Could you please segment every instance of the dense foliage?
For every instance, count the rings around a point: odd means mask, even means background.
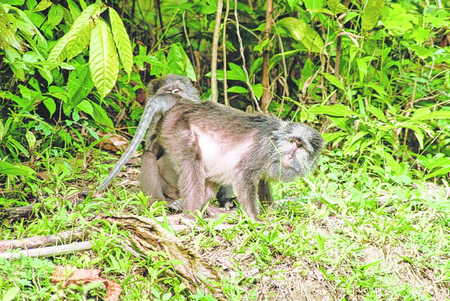
[[[366,171],[399,183],[409,184],[414,179],[446,178],[450,170],[448,129],[449,107],[448,35],[449,13],[437,5],[403,2],[387,4],[378,0],[343,4],[331,1],[280,1],[273,5],[270,32],[265,32],[266,2],[224,3],[228,19],[221,24],[221,32],[215,32],[216,1],[177,2],[165,1],[158,7],[158,2],[134,1],[121,6],[118,2],[109,7],[101,3],[73,2],[59,3],[15,0],[3,2],[0,6],[1,83],[2,115],[0,130],[3,181],[8,180],[6,189],[33,183],[33,173],[29,168],[40,170],[38,158],[52,147],[53,152],[67,148],[85,152],[79,148],[89,136],[98,139],[95,129],[113,130],[113,118],[125,109],[131,120],[127,125],[135,124],[141,112],[137,94],[151,78],[169,73],[188,74],[205,92],[204,99],[211,95],[209,88],[214,34],[220,34],[217,77],[223,85],[219,88],[221,99],[243,109],[250,104],[255,111],[266,104],[260,103],[263,92],[263,65],[267,63],[270,71],[268,91],[271,96],[269,110],[283,118],[312,123],[321,129],[329,143],[329,148]],[[24,184],[14,184],[19,177]],[[132,46],[125,27],[131,35]]]

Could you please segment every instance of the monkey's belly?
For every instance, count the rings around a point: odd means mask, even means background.
[[[206,178],[214,182],[224,184],[233,184],[233,179],[236,173],[235,170],[240,161],[251,148],[253,139],[248,139],[244,141],[222,140],[221,141],[212,134],[197,130],[196,132],[199,146],[201,153],[202,160],[204,164],[206,174]]]

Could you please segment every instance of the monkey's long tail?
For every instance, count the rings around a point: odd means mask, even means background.
[[[98,186],[98,191],[101,191],[106,188],[106,187],[117,174],[129,159],[133,153],[138,147],[144,137],[151,122],[156,115],[160,115],[168,111],[176,102],[175,96],[171,92],[166,94],[162,94],[156,95],[148,99],[142,117],[135,134],[129,146],[123,154],[117,163],[104,181]]]

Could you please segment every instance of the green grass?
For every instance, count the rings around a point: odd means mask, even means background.
[[[410,185],[400,185],[388,177],[384,178],[332,158],[324,157],[318,172],[304,180],[288,184],[273,184],[276,206],[262,217],[263,223],[249,219],[240,213],[216,220],[198,218],[189,230],[177,234],[184,244],[197,250],[221,276],[221,288],[229,300],[450,300],[450,203],[445,197],[445,187],[430,183],[414,182]],[[173,268],[174,264],[163,251],[145,255],[134,249],[129,231],[95,218],[99,214],[118,216],[129,214],[150,217],[166,214],[162,204],[147,205],[147,199],[136,189],[120,185],[122,179],[116,179],[108,192],[101,196],[92,195],[74,205],[71,201],[79,196],[80,182],[92,182],[91,187],[95,187],[99,169],[104,174],[108,169],[100,165],[82,176],[68,175],[70,182],[60,178],[45,181],[47,188],[41,198],[39,208],[31,219],[13,222],[2,220],[0,228],[0,239],[11,239],[53,234],[76,227],[83,227],[93,243],[92,251],[49,258],[25,258],[18,260],[0,260],[0,300],[103,300],[107,294],[104,285],[92,284],[63,288],[50,282],[50,277],[56,265],[69,265],[82,269],[96,268],[102,271],[102,277],[116,281],[123,287],[121,300],[216,300],[211,295],[200,290],[190,292]]]

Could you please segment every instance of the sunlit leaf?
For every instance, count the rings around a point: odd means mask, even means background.
[[[246,76],[244,71],[241,66],[238,65],[233,63],[229,63],[230,70],[227,70],[227,79],[230,80],[238,80],[244,83],[246,83]]]
[[[245,94],[249,92],[246,88],[239,86],[235,86],[231,87],[226,91],[234,93]]]
[[[391,34],[398,36],[404,36],[405,32],[413,28],[415,23],[416,24],[419,22],[418,17],[414,14],[408,11],[400,4],[391,4],[390,7],[386,6],[382,8],[380,22],[388,29]]]
[[[90,69],[88,64],[82,64],[77,66],[77,67],[74,71],[70,73],[67,85],[67,105],[65,108],[66,110],[70,110],[78,105],[82,101],[86,98],[93,88],[94,84],[91,76]]]
[[[108,116],[105,110],[99,105],[95,103],[91,103],[93,108],[93,113],[92,115],[94,119],[97,123],[105,125],[111,128],[115,127],[112,121]]]
[[[446,175],[450,174],[450,167],[446,167],[446,168],[439,169],[431,173],[426,176],[426,179],[429,179],[437,176]]]
[[[119,56],[123,66],[124,70],[129,74],[131,73],[133,64],[133,57],[130,39],[123,24],[122,20],[115,10],[109,7],[109,13],[111,21],[111,27],[115,43],[117,47]]]
[[[85,49],[89,42],[90,41],[91,33],[94,27],[94,22],[99,19],[99,15],[102,9],[100,5],[96,4],[92,4],[83,11],[75,21],[68,33],[61,38],[52,49],[47,60],[61,61],[71,59]]]
[[[328,6],[331,12],[336,15],[344,12],[347,11],[347,7],[342,4],[340,0],[328,0],[327,3]]]
[[[357,115],[356,113],[351,110],[347,107],[341,104],[335,104],[337,105],[330,106],[314,107],[309,110],[309,113],[314,114],[322,114],[341,117],[353,116]]]
[[[49,111],[50,117],[55,113],[56,109],[56,104],[53,98],[47,97],[43,100],[43,102],[44,104],[48,111]]]
[[[324,44],[323,40],[317,32],[312,28],[302,19],[295,18],[291,17],[287,17],[278,21],[277,25],[285,30],[296,40],[304,45],[309,51],[314,52],[320,52]]]
[[[368,0],[366,4],[363,12],[361,18],[361,26],[364,31],[368,31],[374,28],[377,24],[377,22],[381,13],[381,9],[383,8],[385,4],[385,0]]]
[[[19,176],[26,176],[34,173],[35,172],[31,169],[25,166],[18,165],[14,165],[7,162],[3,161],[0,160],[0,174],[14,175]]]
[[[342,82],[337,78],[334,75],[326,73],[322,73],[325,78],[335,86],[340,89],[344,91],[345,91],[345,88]]]
[[[48,0],[42,0],[42,1],[30,11],[34,12],[37,12],[42,11],[46,9],[52,5],[52,2]]]
[[[99,19],[98,23],[92,31],[90,45],[90,56],[89,60],[90,68],[95,87],[96,87],[102,99],[112,90],[116,82],[119,69],[119,65],[118,56],[113,38],[109,27],[105,21]]]
[[[251,86],[256,98],[259,99],[260,99],[263,93],[264,89],[261,83],[259,83],[257,84],[251,85]]]
[[[370,104],[367,108],[368,111],[377,117],[377,119],[382,121],[385,122],[387,120],[385,115],[383,111],[371,105]]]
[[[410,119],[415,120],[422,120],[441,119],[450,119],[450,111],[437,111],[433,112],[417,116],[414,116]]]

